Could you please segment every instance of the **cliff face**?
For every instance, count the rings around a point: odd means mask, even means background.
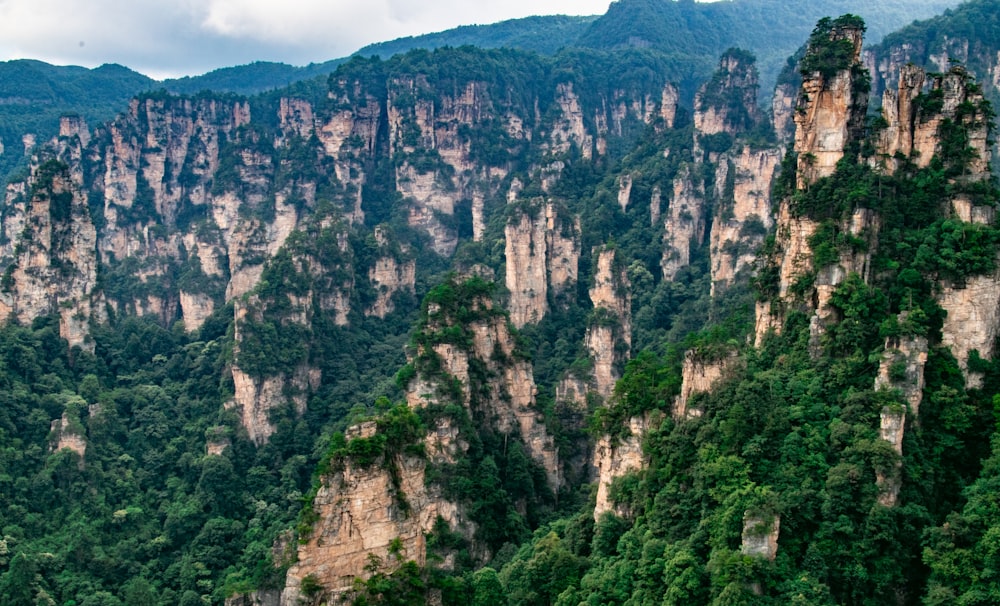
[[[705,137],[723,134],[732,136],[752,128],[760,119],[757,103],[758,83],[758,74],[753,57],[741,51],[731,50],[722,56],[719,66],[712,79],[700,88],[695,98],[694,126],[695,130],[695,158],[700,159],[705,148]]]
[[[432,302],[427,309],[427,325],[422,331],[434,341],[433,335],[462,330],[467,336],[462,343],[438,342],[429,349],[423,346],[416,353],[416,375],[405,388],[408,405],[417,408],[451,402],[456,395],[473,419],[482,419],[501,434],[513,434],[522,440],[532,458],[545,470],[550,487],[554,490],[561,485],[561,473],[557,451],[553,439],[545,428],[542,415],[535,407],[536,390],[530,363],[517,353],[513,336],[508,327],[506,314],[494,308],[492,302],[485,298],[477,298],[473,303],[478,320],[462,323],[455,316],[455,312]],[[440,372],[422,371],[423,368],[439,368]],[[454,392],[452,381],[457,381],[459,392]]]
[[[508,306],[514,326],[520,328],[526,324],[539,322],[549,310],[550,299],[557,301],[568,296],[577,282],[580,250],[579,219],[566,216],[555,203],[521,202],[505,228],[506,287],[511,292]]]
[[[831,175],[849,143],[859,136],[863,128],[868,99],[868,89],[859,85],[865,79],[860,61],[862,42],[862,29],[850,26],[831,28],[826,38],[815,42],[815,44],[836,44],[842,41],[850,45],[852,53],[845,65],[836,65],[832,73],[820,70],[804,74],[794,117],[796,127],[794,149],[798,156],[797,186],[802,188],[822,177]],[[815,46],[807,50],[807,55],[820,52]]]
[[[717,203],[710,238],[712,284],[711,292],[714,296],[719,289],[731,285],[739,271],[752,265],[757,256],[757,252],[774,223],[771,207],[771,189],[783,156],[781,149],[769,149],[757,150],[745,145],[739,153],[727,153],[720,160],[717,168],[715,189]]]
[[[489,68],[456,80],[415,64],[358,62],[337,73],[323,92],[244,98],[203,95],[190,99],[157,94],[135,99],[119,118],[91,133],[81,119],[64,118],[59,138],[41,146],[30,179],[12,184],[6,194],[0,264],[5,273],[0,318],[16,317],[24,323],[50,313],[60,315],[61,334],[72,345],[90,349],[89,325],[134,314],[152,316],[164,326],[179,321],[192,333],[226,305],[240,299],[237,335],[233,401],[255,442],[268,439],[268,412],[290,401],[299,410],[321,379],[301,351],[289,351],[293,359],[278,365],[248,359],[275,329],[288,328],[291,334],[307,334],[321,315],[332,314],[334,324],[342,327],[363,316],[387,318],[403,300],[411,312],[420,271],[453,254],[462,237],[481,242],[492,218],[505,211],[503,198],[509,191],[516,202],[525,177],[539,175],[543,187],[554,188],[573,153],[592,158],[607,154],[608,146],[655,122],[671,128],[677,111],[677,93],[673,86],[650,82],[628,88],[595,86],[588,80],[571,83],[541,65],[514,88],[493,58],[481,59]],[[558,200],[547,200],[526,223],[516,216],[509,221],[507,258],[512,313],[516,326],[541,320],[553,305],[561,308],[575,298],[580,250],[579,220]],[[304,285],[289,299],[268,293],[279,268],[293,269]],[[326,232],[335,240],[314,251],[301,246],[301,234],[315,239]]]
[[[897,455],[903,455],[903,440],[907,418],[916,423],[919,417],[919,408],[923,397],[924,381],[924,369],[927,362],[928,346],[926,337],[911,335],[887,339],[874,385],[876,390],[897,390],[906,406],[899,403],[883,407],[880,413],[880,438],[888,442]],[[876,469],[876,482],[880,490],[878,500],[883,506],[890,507],[895,506],[901,484],[901,460],[892,469]],[[901,314],[899,324],[906,324],[906,314]]]
[[[296,606],[304,597],[303,580],[309,577],[310,585],[322,587],[325,599],[332,600],[352,590],[356,578],[363,577],[373,555],[390,568],[397,562],[411,560],[422,566],[426,565],[427,548],[426,539],[440,518],[452,529],[471,536],[471,525],[458,506],[442,498],[439,491],[425,482],[425,462],[420,458],[403,456],[394,461],[394,472],[378,467],[360,467],[351,463],[325,479],[312,504],[318,521],[313,527],[308,541],[299,545],[297,560],[288,571],[280,602],[281,606]],[[353,437],[365,439],[374,435],[375,427],[361,427]]]
[[[56,312],[60,318],[60,333],[71,345],[93,350],[93,343],[89,341],[87,326],[92,314],[92,301],[90,296],[97,284],[96,229],[91,220],[86,199],[71,171],[59,162],[47,162],[32,169],[32,174],[26,187],[9,191],[4,221],[5,244],[0,253],[4,267],[2,290],[0,294],[0,321],[16,317],[20,322],[30,323],[34,318]],[[77,147],[66,149],[67,154],[80,153]]]
[[[860,62],[862,29],[849,25],[835,25],[812,40],[803,62],[821,54],[823,45],[841,45],[851,52],[843,64],[817,67],[815,71],[804,71],[794,119],[796,127],[794,149],[797,156],[796,189],[806,189],[820,178],[831,176],[849,143],[857,139],[862,131],[867,104],[866,77]],[[879,222],[877,215],[866,209],[856,209],[851,216],[842,219],[836,229],[866,243],[862,246],[840,249],[837,260],[822,267],[815,267],[810,241],[821,225],[793,207],[795,203],[789,194],[779,204],[776,233],[776,247],[770,260],[777,268],[776,298],[756,304],[756,343],[760,344],[768,331],[780,331],[786,306],[801,304],[813,312],[812,327],[815,342],[822,333],[825,325],[834,320],[834,312],[827,306],[833,291],[851,273],[866,275],[877,238]]]
[[[707,355],[696,350],[690,350],[686,353],[682,368],[682,378],[681,391],[674,402],[672,412],[675,419],[679,421],[688,418],[701,416],[702,410],[688,406],[691,398],[698,394],[711,392],[717,382],[723,379],[726,375],[738,362],[738,355],[735,351],[727,353],[721,356],[717,354]]]
[[[642,442],[650,428],[650,418],[647,416],[629,418],[627,435],[619,440],[607,435],[600,438],[594,449],[594,466],[597,471],[597,492],[594,516],[596,522],[605,512],[612,512],[624,517],[629,517],[629,512],[622,508],[616,507],[611,497],[612,484],[617,479],[642,469],[647,461],[642,449]]]
[[[694,175],[691,167],[686,167],[673,183],[673,195],[669,202],[664,227],[663,255],[661,261],[661,269],[664,280],[673,280],[679,271],[690,264],[692,247],[699,247],[704,241],[706,222],[706,211],[704,183]]]

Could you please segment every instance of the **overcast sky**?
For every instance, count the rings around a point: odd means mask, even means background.
[[[104,63],[119,63],[158,79],[186,75],[197,75],[216,68],[263,60],[302,65],[345,56],[370,43],[443,30],[460,25],[491,23],[512,18],[545,14],[595,15],[606,12],[610,0],[514,0],[478,2],[474,0],[0,0],[0,59],[31,58],[55,64],[94,67]]]

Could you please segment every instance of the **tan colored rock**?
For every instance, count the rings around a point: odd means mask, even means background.
[[[401,562],[413,560],[420,566],[426,565],[426,536],[431,533],[439,516],[453,529],[471,538],[474,526],[457,505],[444,499],[435,487],[425,482],[425,460],[413,457],[398,457],[393,460],[394,473],[379,465],[361,469],[349,461],[324,480],[312,504],[318,520],[304,543],[299,545],[297,560],[289,570],[281,600],[282,605],[293,606],[299,603],[303,579],[308,577],[325,589],[327,599],[334,600],[352,589],[355,578],[365,578],[371,574],[366,571],[371,555],[379,558],[390,572]]]
[[[661,265],[664,280],[671,281],[681,269],[690,264],[691,248],[701,245],[705,237],[704,194],[704,184],[696,179],[690,167],[684,167],[673,183],[673,196],[669,203],[668,214],[665,222],[664,249]]]
[[[720,162],[716,172],[716,198],[718,202],[710,236],[711,270],[712,274],[711,293],[714,297],[718,289],[731,285],[740,269],[752,266],[756,259],[758,249],[774,223],[771,208],[770,192],[783,156],[781,149],[755,150],[745,145],[738,155],[726,156]],[[727,190],[729,170],[733,171],[731,195]]]
[[[192,332],[198,330],[204,322],[214,311],[214,302],[211,296],[201,293],[189,293],[181,290],[180,295],[180,303],[184,325],[187,332]]]
[[[901,456],[903,451],[902,447],[906,415],[906,411],[901,408],[895,409],[886,407],[882,410],[880,416],[880,438],[890,443],[894,451]],[[879,489],[878,502],[885,507],[894,507],[897,502],[899,491],[901,487],[901,470],[902,464],[901,460],[897,460],[896,465],[890,470],[876,469],[876,484]]]
[[[701,140],[703,136],[725,133],[735,135],[752,127],[759,119],[759,111],[757,107],[758,75],[754,62],[738,52],[727,51],[722,57],[717,70],[710,81],[701,86],[695,97],[694,125],[695,131],[695,157],[697,162],[702,159]],[[738,99],[738,103],[730,103],[734,99]]]
[[[70,450],[77,454],[81,459],[81,465],[86,452],[87,446],[86,436],[80,433],[78,429],[73,428],[72,424],[66,413],[63,413],[62,418],[53,420],[51,424],[50,431],[52,436],[51,451],[56,452],[66,449]]]
[[[1000,275],[994,275],[977,276],[967,279],[963,287],[945,286],[938,297],[938,303],[947,314],[942,327],[942,345],[949,347],[965,374],[968,387],[981,386],[982,376],[968,372],[968,362],[971,351],[976,350],[984,358],[991,358],[994,354],[993,346],[1000,330]]]
[[[867,94],[855,90],[855,80],[851,69],[844,69],[827,79],[819,72],[804,76],[794,118],[796,129],[794,148],[798,155],[797,186],[801,189],[821,178],[832,174],[848,143],[857,137],[862,132],[867,105]],[[851,28],[836,28],[831,33],[831,40],[847,39],[854,45],[852,64],[859,65],[862,42],[862,30]]]
[[[776,514],[764,515],[751,513],[748,509],[744,515],[741,545],[741,553],[748,556],[762,558],[773,562],[777,554],[780,529],[780,516]]]
[[[650,420],[647,416],[629,418],[628,435],[620,441],[606,435],[599,439],[594,452],[594,465],[597,470],[597,479],[598,487],[594,515],[595,522],[606,512],[612,511],[627,518],[630,513],[624,508],[618,507],[612,502],[610,492],[614,480],[643,469],[647,463],[641,444],[650,428]]]
[[[701,393],[710,393],[718,382],[726,377],[739,360],[737,352],[731,352],[721,357],[707,357],[696,351],[690,350],[686,353],[682,369],[682,379],[681,392],[677,397],[673,405],[673,415],[676,420],[701,416],[702,411],[698,409],[689,407],[689,402],[692,396]]]
[[[776,87],[772,102],[772,119],[775,132],[780,142],[787,144],[794,140],[795,133],[795,123],[794,118],[797,95],[793,86],[789,84],[783,84]]]
[[[874,386],[876,390],[884,388],[891,389],[898,389],[909,406],[909,410],[915,420],[919,415],[919,409],[922,399],[924,383],[924,368],[927,362],[928,350],[927,338],[919,336],[887,338]],[[905,321],[905,315],[903,315],[901,321]]]
[[[588,293],[596,313],[601,314],[601,320],[588,326],[585,336],[585,345],[593,362],[593,390],[604,400],[609,399],[620,376],[619,369],[629,357],[631,344],[631,305],[630,286],[623,268],[616,266],[616,250],[604,249],[598,252],[595,265],[594,282]]]
[[[467,350],[449,343],[440,343],[434,347],[434,355],[439,357],[444,376],[431,378],[417,374],[405,388],[407,403],[412,407],[422,407],[430,404],[451,402],[440,400],[439,393],[448,393],[448,383],[453,379],[458,381],[462,391],[462,404],[470,409],[470,416],[476,417],[471,396],[474,389],[478,396],[475,402],[479,413],[494,423],[496,431],[503,434],[517,433],[527,447],[529,455],[545,469],[550,486],[555,492],[562,482],[558,453],[554,440],[545,427],[544,417],[536,406],[537,391],[530,362],[514,355],[515,343],[504,316],[495,314],[486,319],[472,323],[464,328],[472,334],[472,350]],[[428,313],[429,321],[425,331],[437,331],[451,325],[454,319],[442,316],[441,311],[430,309]],[[481,385],[478,377],[474,383],[468,372],[473,359],[495,379]],[[475,303],[486,310],[492,309],[492,302],[482,300]]]
[[[622,212],[626,212],[630,199],[633,179],[631,174],[624,174],[619,179],[618,203],[622,210]]]
[[[527,324],[541,321],[548,309],[547,297],[548,287],[546,264],[547,253],[546,218],[539,208],[512,216],[505,229],[506,286],[510,293],[510,300],[508,304],[511,320],[515,327],[520,328]]]
[[[584,123],[584,117],[582,107],[578,96],[574,91],[572,83],[557,84],[555,102],[560,111],[560,116],[553,125],[550,137],[550,151],[554,154],[566,154],[574,144],[579,149],[584,159],[589,159],[593,157],[594,141],[593,136],[587,133]]]
[[[60,122],[59,137],[78,137],[82,146],[86,147],[90,140],[90,133],[85,120],[79,115],[65,115],[60,117]]]
[[[665,85],[661,94],[661,105],[660,116],[663,120],[666,128],[671,130],[674,126],[679,98],[679,92],[674,86],[669,83]]]

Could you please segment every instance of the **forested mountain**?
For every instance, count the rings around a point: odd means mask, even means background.
[[[346,61],[331,76],[256,95],[143,93],[94,131],[77,116],[62,117],[59,137],[37,145],[25,176],[10,182],[0,213],[0,599],[3,604],[500,604],[983,604],[997,601],[993,540],[1000,518],[992,499],[1000,372],[994,359],[1000,319],[995,186],[988,165],[994,114],[973,74],[958,64],[936,73],[904,65],[876,116],[869,109],[873,80],[862,59],[863,19],[847,15],[815,24],[797,66],[799,85],[764,112],[754,53],[724,48],[687,105],[663,49],[577,47],[549,56],[512,49],[443,48]]]
[[[541,16],[459,28],[371,45],[358,51],[356,55],[385,57],[415,49],[433,49],[445,46],[473,45],[482,48],[511,48],[553,54],[567,47],[611,48],[623,46],[647,46],[665,51],[669,75],[689,101],[699,83],[711,74],[718,56],[732,45],[751,50],[762,59],[766,95],[770,95],[770,83],[787,58],[800,44],[820,16],[850,12],[864,16],[879,36],[918,18],[927,17],[957,4],[957,0],[910,0],[903,2],[862,3],[856,0],[826,0],[822,2],[796,3],[750,0],[709,4],[663,0],[621,0],[604,17]],[[12,170],[24,164],[24,149],[32,141],[45,141],[57,134],[59,116],[78,113],[88,124],[97,125],[114,117],[131,97],[142,92],[163,89],[175,94],[196,94],[205,90],[250,95],[329,75],[344,59],[335,59],[302,67],[263,61],[215,70],[204,75],[156,81],[121,66],[103,66],[94,70],[53,66],[36,61],[0,62],[0,181],[5,181]]]

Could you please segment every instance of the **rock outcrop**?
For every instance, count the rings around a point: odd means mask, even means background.
[[[521,202],[505,228],[505,279],[510,298],[507,306],[514,326],[519,328],[541,320],[549,310],[550,300],[558,300],[570,291],[577,281],[580,250],[579,221],[575,218],[566,217],[554,203]]]
[[[627,436],[618,438],[607,435],[601,437],[594,448],[594,466],[597,471],[597,494],[594,515],[595,522],[605,513],[610,511],[627,518],[630,513],[625,508],[616,506],[611,497],[611,489],[614,481],[628,474],[641,470],[646,465],[646,458],[642,449],[642,443],[650,427],[650,416],[646,415],[629,419]]]
[[[691,167],[684,167],[673,183],[673,194],[670,200],[664,225],[664,247],[661,265],[663,280],[673,280],[679,271],[690,264],[692,248],[700,246],[704,241],[706,225],[704,183],[696,177]]]
[[[876,390],[897,390],[903,402],[885,406],[880,413],[880,437],[891,445],[893,450],[901,457],[903,453],[903,441],[907,418],[914,422],[918,420],[924,385],[924,370],[928,355],[928,343],[926,337],[915,335],[887,338],[874,385]],[[887,508],[895,505],[901,485],[901,460],[891,469],[876,469],[876,482],[879,488],[878,502]],[[903,326],[907,325],[907,313],[899,315],[898,323]]]
[[[744,555],[762,558],[772,562],[776,558],[778,549],[778,540],[780,532],[780,516],[776,514],[755,514],[748,510],[744,515],[741,543],[741,551]]]
[[[427,549],[426,540],[440,518],[452,529],[471,536],[472,528],[459,507],[440,496],[440,491],[425,482],[426,461],[418,457],[401,456],[391,463],[393,471],[376,466],[363,467],[349,461],[343,464],[343,468],[326,477],[312,504],[317,520],[305,542],[299,545],[297,560],[288,571],[280,602],[282,606],[293,606],[306,596],[303,592],[303,581],[308,578],[310,587],[321,587],[325,599],[331,600],[352,591],[355,579],[370,575],[366,570],[374,556],[391,569],[397,561],[413,561],[422,566],[426,564]],[[374,433],[360,433],[354,439],[369,439]]]
[[[603,249],[598,251],[593,284],[589,292],[594,311],[585,336],[585,344],[593,363],[592,383],[594,392],[604,400],[609,398],[630,354],[631,342],[631,300],[628,281],[623,268],[616,261],[617,256],[615,249]]]
[[[816,72],[804,73],[794,118],[796,126],[794,148],[798,156],[797,184],[800,189],[822,177],[831,176],[849,143],[859,137],[863,129],[868,100],[868,90],[860,61],[863,28],[852,24],[832,26],[826,36],[811,42],[818,45],[848,43],[853,51],[846,65],[821,66]],[[811,46],[806,52],[807,57],[821,53],[820,49]]]
[[[51,452],[57,452],[64,449],[70,450],[80,457],[81,468],[87,448],[87,442],[85,432],[79,420],[72,417],[67,411],[60,418],[51,421],[50,434]]]
[[[746,144],[739,153],[727,153],[721,157],[716,172],[716,207],[710,237],[711,271],[712,278],[711,292],[713,296],[721,289],[733,283],[738,272],[752,265],[756,259],[758,250],[774,223],[771,207],[771,189],[783,156],[781,149],[754,149]]]
[[[734,136],[752,128],[760,119],[757,104],[759,80],[754,57],[750,53],[733,48],[722,55],[719,66],[712,79],[700,88],[695,97],[694,123],[695,131],[695,160],[702,160],[704,151],[708,151],[713,162],[718,153],[710,143],[706,148],[707,137],[722,135]]]
[[[673,417],[677,420],[701,416],[702,411],[689,406],[691,398],[698,393],[710,393],[717,382],[723,379],[739,360],[738,355],[735,351],[712,352],[700,351],[692,349],[686,353],[682,369],[682,377],[681,392],[674,401],[672,411]]]
[[[92,295],[97,285],[98,264],[96,255],[97,231],[91,219],[87,201],[68,164],[54,159],[33,168],[27,188],[9,190],[3,230],[5,243],[0,246],[0,262],[3,266],[3,276],[0,288],[0,321],[16,318],[27,325],[36,317],[56,313],[60,316],[60,333],[71,346],[94,351],[88,328],[91,319],[103,320],[102,308],[93,305]]]
[[[863,29],[851,22],[841,23],[837,20],[825,33],[815,33],[803,61],[804,66],[826,45],[846,45],[851,51],[843,65],[820,65],[812,72],[804,71],[794,119],[796,126],[794,149],[797,155],[796,188],[800,190],[833,173],[847,146],[862,134],[868,98],[867,80],[860,62]],[[820,227],[818,222],[797,211],[789,195],[779,203],[776,234],[776,248],[768,262],[776,266],[777,282],[771,301],[758,302],[756,312],[756,344],[761,344],[768,331],[780,331],[786,307],[800,304],[813,313],[812,328],[814,343],[818,343],[826,325],[835,320],[835,313],[828,305],[830,297],[838,285],[853,272],[866,277],[878,233],[879,217],[867,209],[855,209],[852,215],[841,219],[836,229],[867,245],[838,250],[839,254],[837,261],[821,267],[815,267],[810,241]]]

